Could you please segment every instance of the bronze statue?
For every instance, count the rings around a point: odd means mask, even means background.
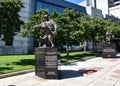
[[[112,34],[109,29],[106,33],[106,43],[109,44],[110,44],[112,39],[114,39],[114,35],[112,35]]]
[[[33,28],[38,29],[40,29],[41,28],[45,30],[45,34],[42,39],[43,39],[44,44],[43,47],[48,47],[46,46],[47,40],[51,43],[51,47],[54,47],[55,46],[53,42],[53,39],[54,37],[57,33],[57,25],[55,21],[51,19],[50,20],[48,15],[44,15],[44,21],[43,22],[39,24],[34,26]]]

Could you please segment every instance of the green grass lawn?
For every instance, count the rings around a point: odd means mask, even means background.
[[[93,58],[99,55],[101,55],[102,51],[98,51],[94,52],[90,51],[85,52],[87,53],[81,52],[70,52],[69,56],[65,55],[67,54],[65,53],[60,54],[60,59],[61,63],[68,62],[73,62],[79,60],[83,61],[88,59]]]
[[[4,74],[18,71],[26,70],[30,69],[34,69],[35,65],[35,59],[34,61],[35,57],[34,55],[7,55],[5,56],[0,56],[0,74]],[[60,62],[64,63],[65,62],[73,62],[77,60],[85,60],[91,58],[93,58],[95,54],[96,55],[97,55],[101,53],[102,52],[94,52],[96,53],[91,52],[87,52],[86,54],[83,52],[70,52],[69,56],[70,57],[66,56],[66,53],[60,53],[60,57],[59,58]]]
[[[8,56],[9,55],[5,56],[0,56],[0,74],[4,74],[13,72],[25,70],[29,69],[33,69],[34,67],[34,55],[12,55]]]

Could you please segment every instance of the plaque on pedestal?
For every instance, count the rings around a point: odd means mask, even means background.
[[[103,53],[103,57],[106,58],[112,58],[116,57],[116,45],[113,43],[109,44],[107,44],[104,46]]]
[[[35,74],[38,76],[48,79],[58,79],[59,78],[58,75],[58,56],[57,49],[55,48],[36,48],[35,51]]]
[[[53,48],[49,49],[50,48],[47,48],[45,54],[45,78],[50,79],[58,79],[58,60],[57,53],[57,49]]]

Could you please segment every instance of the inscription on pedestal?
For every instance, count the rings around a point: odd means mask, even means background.
[[[57,66],[57,56],[45,56],[45,65],[46,63],[45,67],[48,68],[56,68]]]
[[[103,52],[116,52],[115,49],[103,49]]]
[[[45,56],[45,73],[46,79],[58,79],[58,62],[57,51],[55,50],[50,50],[52,51],[48,50],[48,52],[46,49]]]

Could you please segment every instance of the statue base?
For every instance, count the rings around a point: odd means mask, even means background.
[[[110,44],[105,44],[103,51],[103,58],[112,58],[116,57],[116,44],[112,43]]]
[[[57,48],[36,48],[35,51],[35,75],[36,75],[43,78],[48,79],[59,79],[58,74],[59,76],[58,71],[58,55]]]

